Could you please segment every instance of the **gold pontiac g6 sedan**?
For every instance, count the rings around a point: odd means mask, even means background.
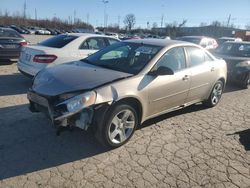
[[[147,40],[132,40],[116,43],[82,60],[66,64],[44,69],[37,74],[34,80],[32,88],[30,88],[27,95],[30,102],[30,110],[33,112],[45,112],[56,127],[77,127],[85,130],[92,128],[97,139],[103,144],[110,147],[119,147],[129,140],[138,126],[150,118],[200,102],[209,107],[213,107],[217,105],[221,98],[226,81],[227,70],[225,60],[218,60],[206,50],[194,44],[179,41],[155,39],[149,39]]]

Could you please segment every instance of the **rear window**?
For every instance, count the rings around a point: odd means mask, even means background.
[[[19,38],[23,38],[20,34],[13,30],[8,30],[0,29],[0,37],[12,37]]]
[[[48,47],[61,48],[68,44],[77,38],[78,38],[77,36],[67,35],[66,35],[62,34],[64,35],[59,35],[48,39],[38,44],[40,44],[40,45]]]

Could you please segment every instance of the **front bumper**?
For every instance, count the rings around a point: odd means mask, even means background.
[[[71,127],[77,127],[84,130],[87,130],[90,126],[96,129],[96,127],[103,123],[105,115],[109,107],[109,105],[105,103],[105,104],[94,105],[87,108],[85,108],[78,112],[74,113],[65,113],[66,109],[63,107],[58,108],[54,103],[55,99],[38,95],[35,92],[29,91],[27,95],[29,102],[30,102],[29,107],[30,111],[35,113],[36,112],[42,112],[49,118],[52,123],[53,127],[60,127],[60,126],[64,127],[68,126]]]
[[[240,68],[236,68],[232,71],[228,72],[228,77],[229,81],[233,82],[237,84],[243,84],[246,80],[247,77],[250,73],[250,67],[238,67]]]

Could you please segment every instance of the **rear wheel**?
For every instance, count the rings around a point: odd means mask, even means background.
[[[126,143],[132,136],[138,124],[138,116],[136,111],[132,106],[125,104],[119,104],[121,105],[114,106],[106,116],[107,120],[103,123],[102,127],[98,127],[98,134],[96,135],[99,142],[105,146],[109,147],[114,148],[118,147]]]
[[[217,105],[219,102],[221,98],[223,91],[224,83],[220,80],[218,80],[215,84],[209,97],[206,101],[204,101],[205,106],[209,107],[213,107]]]

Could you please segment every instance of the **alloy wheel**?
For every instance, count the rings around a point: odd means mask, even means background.
[[[131,135],[132,134],[136,124],[135,117],[134,113],[131,110],[127,109],[119,112],[114,116],[109,126],[108,133],[109,139],[112,143],[117,144],[119,144],[125,142]]]
[[[217,84],[215,85],[213,90],[211,100],[213,101],[211,101],[213,105],[216,105],[219,101],[222,95],[223,91],[223,86],[221,82],[217,82],[219,83],[215,83]]]

